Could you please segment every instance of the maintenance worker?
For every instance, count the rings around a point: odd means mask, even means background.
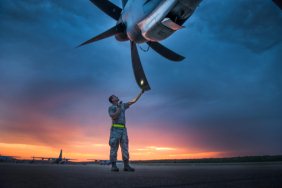
[[[144,92],[143,90],[142,90],[137,97],[126,103],[122,103],[117,96],[113,95],[112,94],[109,98],[109,102],[113,104],[108,109],[109,114],[112,119],[112,125],[111,129],[109,142],[110,148],[110,159],[112,166],[111,171],[117,172],[120,170],[119,169],[116,164],[117,158],[117,152],[120,144],[122,152],[122,157],[124,164],[124,171],[135,171],[135,169],[129,166],[129,159],[128,142],[128,138],[126,126],[125,111],[127,109],[133,104],[138,101],[138,100]]]

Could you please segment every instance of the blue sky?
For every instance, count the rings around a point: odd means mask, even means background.
[[[198,151],[225,151],[231,155],[248,155],[281,154],[282,132],[281,72],[282,48],[282,11],[270,1],[260,0],[250,1],[240,0],[236,1],[204,0],[185,24],[185,29],[179,31],[161,43],[186,57],[185,61],[178,63],[170,62],[151,50],[146,53],[139,51],[143,66],[152,90],[145,93],[138,103],[133,106],[127,114],[128,126],[133,135],[140,135],[140,144],[142,140],[142,128],[154,132],[155,138],[165,139],[159,134],[164,132],[175,145],[184,148],[193,148]],[[109,95],[115,94],[124,101],[129,100],[140,92],[132,73],[129,42],[117,42],[114,37],[79,48],[74,48],[80,43],[106,30],[114,25],[115,21],[103,13],[88,1],[39,1],[31,0],[17,1],[1,0],[0,5],[1,9],[0,50],[0,130],[0,143],[35,144],[55,147],[59,145],[71,145],[75,142],[107,140],[108,128],[110,122],[107,112]],[[58,132],[75,130],[79,136],[74,133],[66,135],[64,139],[54,133],[58,128]],[[150,144],[150,138],[146,138],[144,142]],[[118,1],[114,1],[118,6],[122,4]],[[57,123],[49,123],[50,118]]]

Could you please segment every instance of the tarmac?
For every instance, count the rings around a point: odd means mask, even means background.
[[[131,187],[136,188],[182,188],[186,187],[193,188],[240,188],[282,188],[282,163],[278,162],[267,163],[238,163],[226,164],[222,163],[206,164],[135,164],[131,165],[137,170],[134,172],[123,172],[121,163],[119,166],[121,172],[111,172],[110,167],[96,164],[80,165],[37,164],[16,164],[0,163],[0,188],[22,188],[26,187],[31,188],[49,187],[60,188],[70,188],[77,187],[82,188],[86,187],[101,188],[127,188]]]

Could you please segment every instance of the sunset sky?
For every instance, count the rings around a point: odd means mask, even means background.
[[[152,90],[145,93],[139,101],[128,109],[126,116],[129,138],[131,159],[172,159],[282,154],[282,23],[282,11],[270,1],[260,0],[251,1],[239,0],[204,0],[182,29],[161,43],[186,57],[184,61],[177,63],[170,62],[151,50],[146,53],[139,50],[143,66]],[[0,155],[14,155],[26,158],[33,156],[55,157],[59,155],[59,149],[63,149],[63,156],[81,160],[92,159],[109,159],[109,148],[108,143],[111,121],[107,111],[109,106],[108,97],[113,93],[125,102],[136,96],[140,91],[134,79],[131,63],[129,42],[117,42],[114,37],[76,49],[75,46],[115,25],[115,21],[96,8],[90,1],[46,0],[23,0],[19,1],[1,0],[0,5],[0,116]],[[114,2],[121,7],[121,1],[115,0]],[[143,48],[148,47],[142,43]]]

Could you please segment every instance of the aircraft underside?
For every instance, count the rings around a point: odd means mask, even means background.
[[[105,13],[117,21],[116,25],[104,32],[79,45],[80,46],[101,40],[108,37],[115,36],[116,39],[120,41],[125,41],[130,40],[131,56],[132,64],[136,81],[139,87],[143,90],[150,90],[150,87],[144,72],[140,59],[136,45],[136,43],[142,43],[146,42],[152,49],[162,56],[172,61],[181,61],[185,58],[162,45],[159,41],[166,39],[176,31],[182,28],[185,21],[191,16],[201,0],[145,0],[147,1],[134,0],[122,1],[124,10],[107,0],[89,0]]]
[[[135,38],[138,39],[132,41],[139,43],[150,41],[158,42],[163,40],[167,38],[172,35],[176,31],[182,29],[185,22],[193,13],[199,2],[198,0],[191,1],[177,0],[171,0],[169,1],[165,1],[154,11],[148,16],[137,24],[138,26],[139,32],[134,32],[142,35],[143,40],[137,40],[142,38],[139,36]]]

